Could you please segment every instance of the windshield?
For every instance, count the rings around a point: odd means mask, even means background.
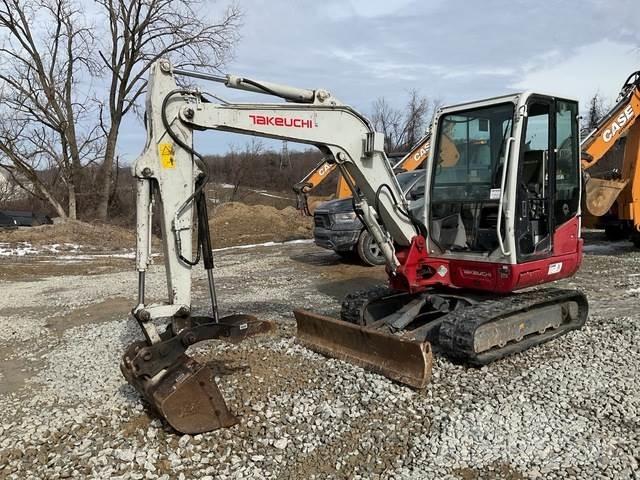
[[[497,248],[496,223],[505,150],[512,128],[514,106],[511,102],[445,115],[440,119],[431,185],[430,237],[444,252],[458,250],[478,252],[490,252]]]
[[[432,183],[432,201],[455,201],[490,200],[491,188],[499,188],[501,169],[506,141],[510,134],[514,111],[514,105],[508,103],[446,115],[441,119],[437,143],[438,147]]]

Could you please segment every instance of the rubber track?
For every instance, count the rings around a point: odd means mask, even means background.
[[[573,330],[582,328],[586,320],[588,312],[588,305],[586,297],[580,291],[564,289],[543,289],[479,303],[450,313],[445,316],[439,334],[439,346],[448,357],[473,365],[485,365],[510,355],[516,354],[556,338]],[[572,322],[563,324],[557,329],[551,329],[542,334],[531,335],[518,342],[511,342],[502,348],[496,348],[480,353],[474,352],[474,338],[475,332],[480,326],[508,315],[536,308],[565,302],[570,300],[576,301],[578,305],[578,319]]]
[[[364,312],[368,304],[373,301],[399,292],[384,285],[380,285],[366,289],[347,294],[344,299],[341,306],[341,320],[363,326],[367,326],[364,317]]]

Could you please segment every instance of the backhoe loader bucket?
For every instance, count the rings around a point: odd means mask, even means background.
[[[249,336],[273,330],[273,323],[260,321],[249,315],[234,315],[220,319],[219,324],[206,317],[197,317],[190,319],[191,326],[174,335],[169,328],[162,336],[162,341],[151,345],[144,341],[137,342],[129,346],[122,359],[121,370],[125,378],[166,421],[179,433],[196,434],[232,426],[239,421],[230,413],[215,381],[214,374],[211,369],[185,354],[186,348],[200,341],[210,339],[223,339],[230,342],[238,342]]]
[[[628,182],[626,181],[607,180],[591,177],[586,181],[586,205],[589,212],[593,215],[599,217],[607,213],[621,192]]]
[[[373,327],[364,327],[302,310],[294,310],[297,326],[297,339],[303,346],[327,356],[352,363],[366,369],[383,375],[395,381],[417,388],[424,388],[431,378],[432,356],[430,342],[413,340],[384,332]]]

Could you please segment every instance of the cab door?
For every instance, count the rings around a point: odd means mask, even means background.
[[[515,236],[518,263],[548,256],[552,253],[553,223],[553,204],[555,184],[554,180],[556,147],[555,122],[555,103],[552,98],[533,96],[528,101],[518,165],[518,178],[516,200]]]

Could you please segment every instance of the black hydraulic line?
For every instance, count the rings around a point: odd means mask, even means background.
[[[208,218],[208,210],[206,202],[206,193],[201,189],[196,198],[197,221],[198,229],[198,243],[202,251],[203,264],[205,269],[210,269],[214,268],[213,256]]]
[[[628,89],[633,86],[640,86],[640,70],[633,72],[625,81],[621,90],[621,95],[625,93],[627,89]]]
[[[166,131],[173,141],[179,146],[191,154],[194,161],[198,166],[202,173],[196,182],[196,186],[193,192],[178,209],[177,216],[181,215],[188,206],[194,202],[195,198],[201,194],[208,180],[208,168],[202,156],[190,146],[180,139],[172,129],[166,115],[166,107],[170,99],[177,94],[191,94],[193,93],[185,89],[175,89],[168,93],[163,100],[161,110],[161,117]],[[200,257],[201,248],[198,248],[195,261],[188,260],[182,253],[182,248],[179,232],[174,229],[174,233],[176,241],[176,247],[180,261],[192,266],[198,264]]]
[[[400,208],[400,204],[394,194],[393,191],[389,185],[383,182],[376,191],[374,201],[374,208],[380,216],[379,203],[379,197],[383,189],[386,188],[389,192],[392,199],[399,212],[408,219],[410,220],[410,216],[409,216],[408,212]]]
[[[263,85],[258,82],[248,79],[244,78],[242,78],[242,83],[245,83],[253,86],[263,91],[264,93],[272,95],[281,98],[286,98],[284,97],[273,90]]]
[[[400,208],[400,204],[398,200],[395,196],[392,189],[388,184],[384,183],[379,186],[376,192],[374,200],[374,208],[380,218],[382,218],[380,213],[379,206],[379,197],[384,187],[387,189],[399,213],[400,213],[408,219],[416,230],[416,232],[426,238],[427,234],[427,230],[423,223],[413,216],[409,210],[405,210]]]
[[[218,306],[213,275],[214,262],[210,231],[208,219],[208,210],[206,194],[203,188],[195,198],[197,212],[198,240],[199,250],[202,255],[204,268],[207,272],[209,290],[213,316],[216,323],[219,321]]]

